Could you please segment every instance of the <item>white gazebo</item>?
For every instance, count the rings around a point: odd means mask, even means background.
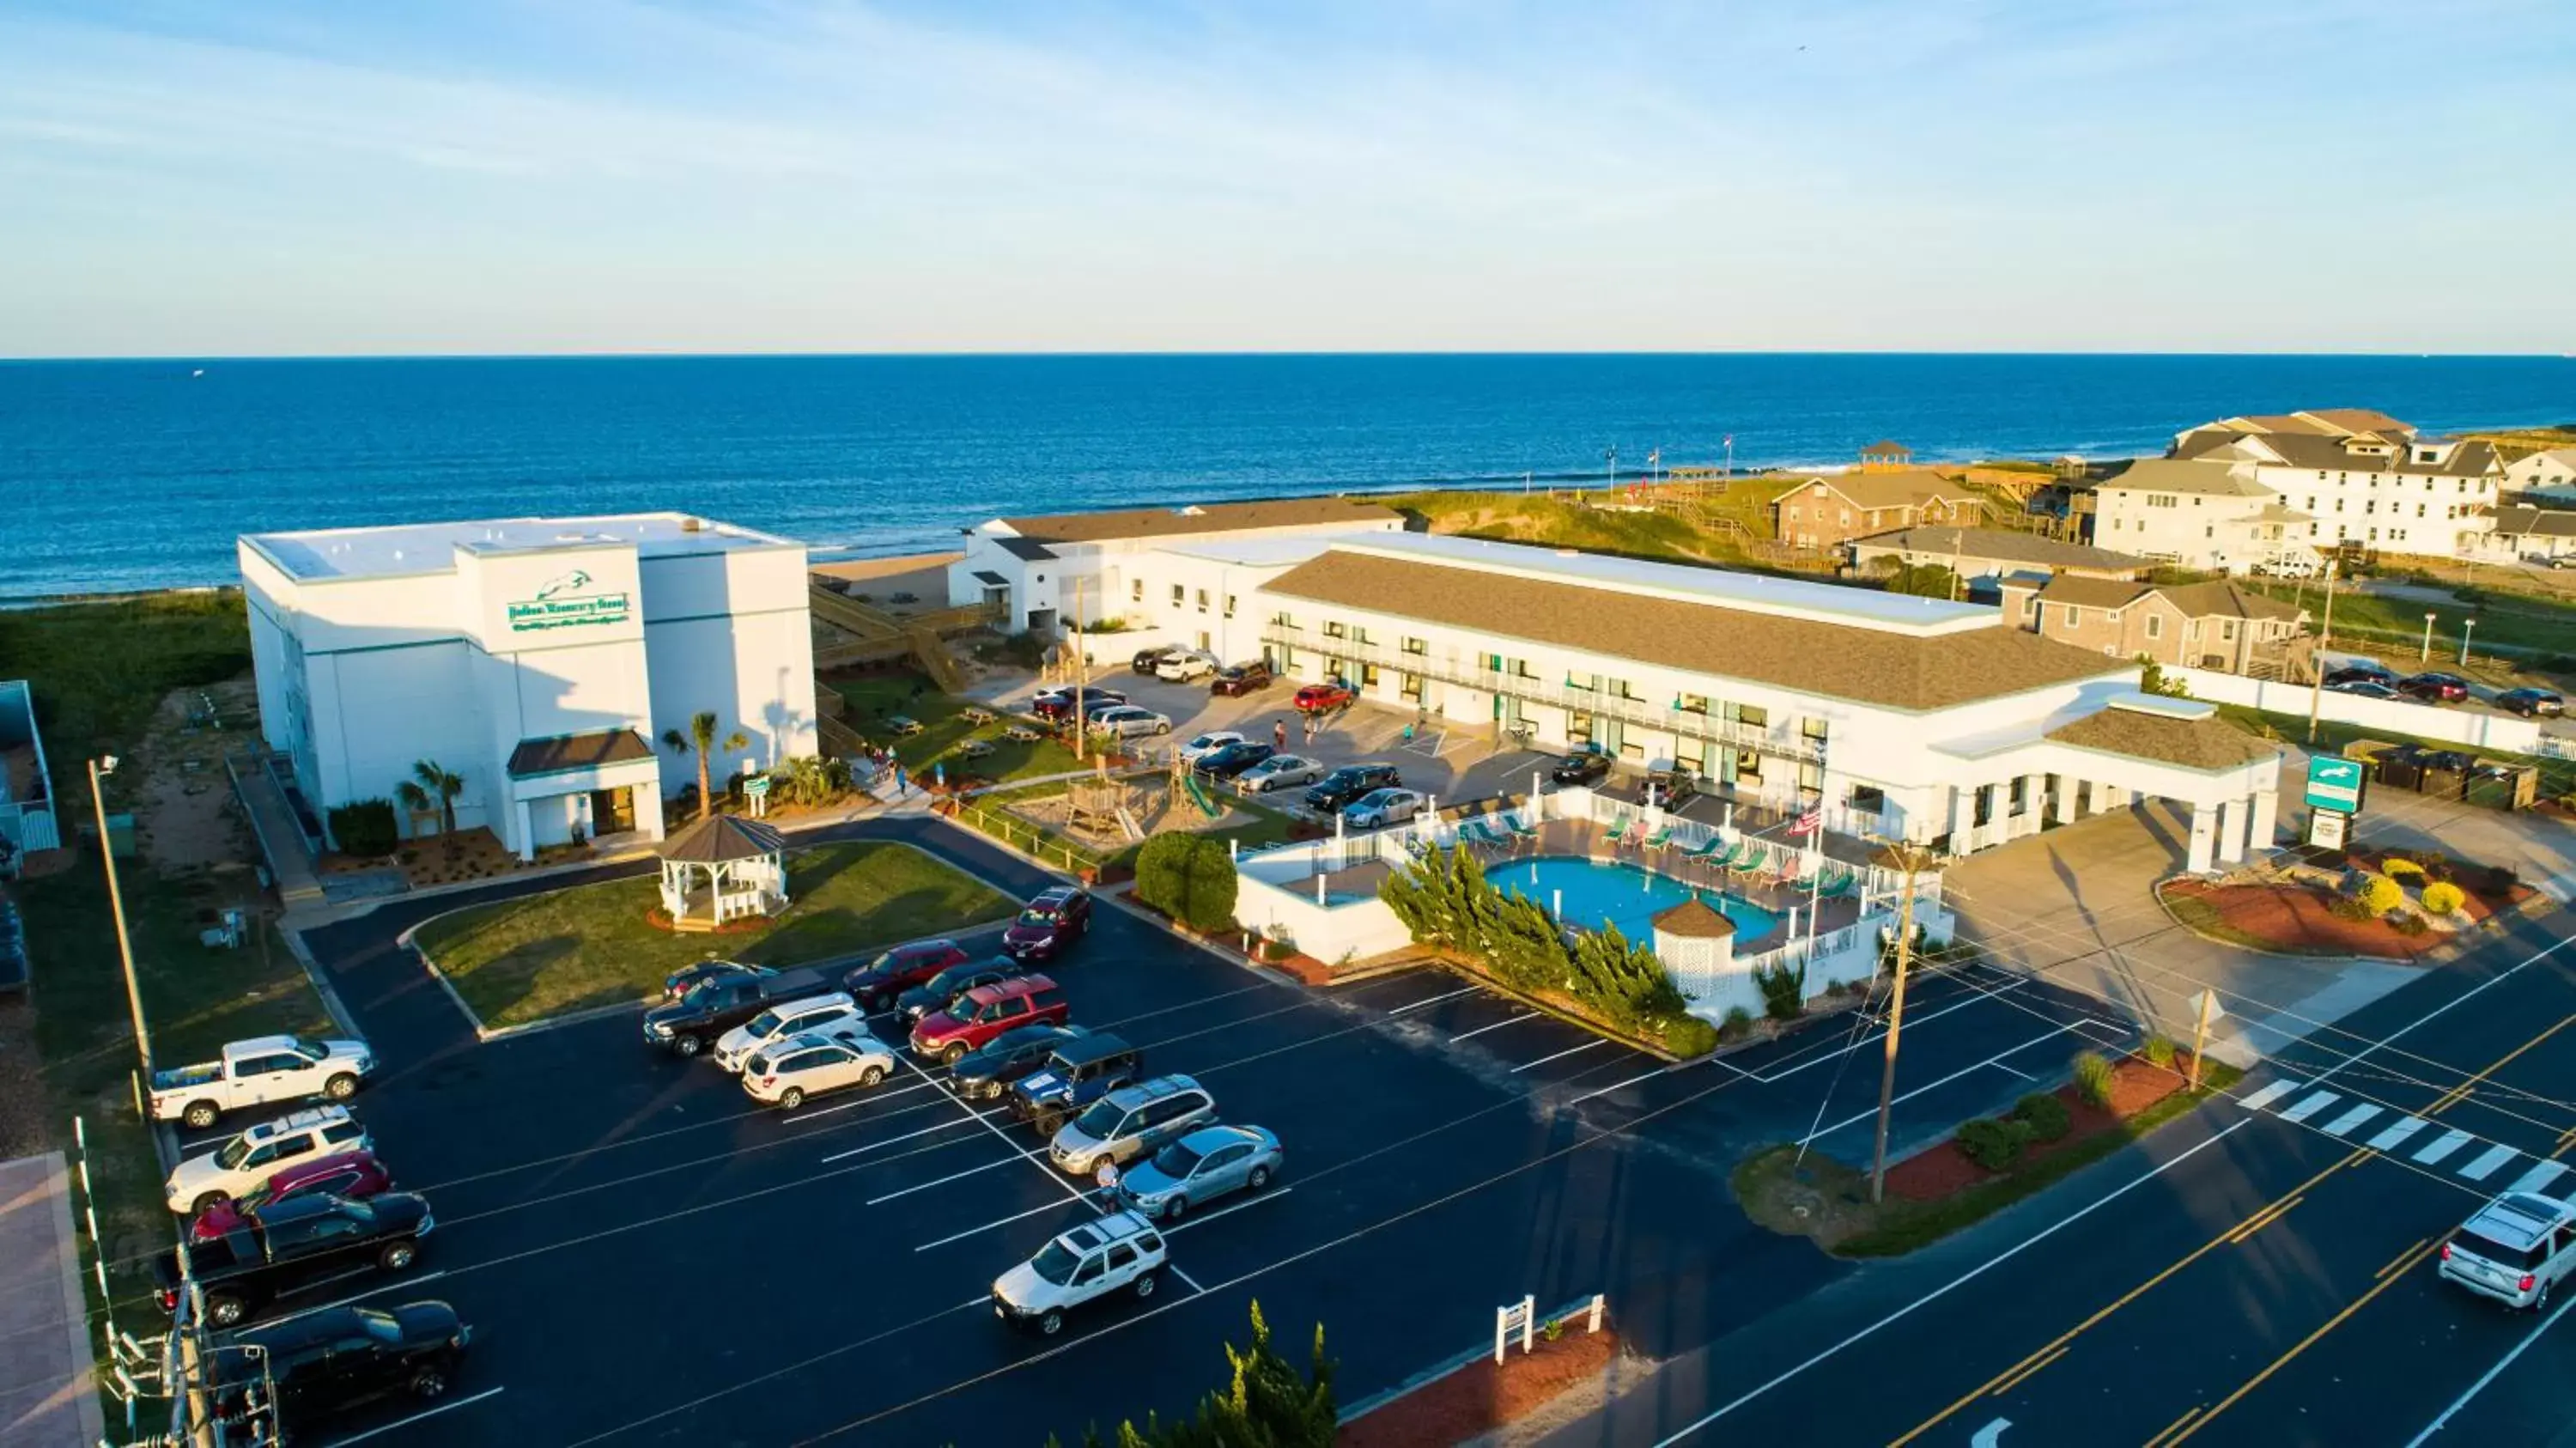
[[[783,835],[766,823],[734,816],[714,815],[699,819],[669,836],[657,849],[661,859],[661,901],[676,931],[707,931],[746,917],[774,915],[788,905]]]

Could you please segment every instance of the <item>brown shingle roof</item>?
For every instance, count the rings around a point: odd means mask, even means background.
[[[2044,603],[2101,609],[2120,609],[2153,595],[2160,595],[2186,617],[2201,618],[2217,616],[2256,619],[2295,620],[2303,611],[2225,579],[2191,584],[2158,584],[2060,575],[2038,590],[2036,596]]]
[[[1651,925],[1656,932],[1686,938],[1721,938],[1735,934],[1735,922],[1694,896],[1651,917]]]
[[[1944,635],[1922,636],[1589,586],[1333,549],[1266,584],[1266,592],[1705,674],[1746,680],[1824,696],[1915,710],[1937,709],[2123,671],[2092,652],[1999,626]]]
[[[1383,524],[1400,516],[1381,504],[1348,498],[1327,496],[1198,505],[1186,511],[1166,508],[1135,509],[1008,518],[1001,520],[1023,537],[1043,542],[1069,543],[1177,536],[1214,532],[1344,523],[1357,527]]]
[[[2037,591],[2037,598],[2046,603],[2100,609],[2120,609],[2151,591],[2151,585],[2138,581],[2105,579],[2059,574]]]
[[[509,758],[505,770],[511,777],[526,777],[569,770],[599,767],[654,757],[652,749],[632,728],[595,731],[519,741]]]
[[[784,850],[783,834],[771,825],[737,816],[711,815],[700,818],[668,837],[657,850],[662,859],[689,863],[714,864],[761,858]]]
[[[2066,744],[2217,773],[2278,754],[2279,750],[2217,719],[2183,720],[2113,707],[2104,709],[2051,731],[2047,738]]]
[[[1923,468],[1882,472],[1854,472],[1804,477],[1774,495],[1775,502],[1821,481],[1857,507],[1885,509],[1917,506],[1928,500],[1981,502],[1976,491]]]
[[[2272,497],[2273,490],[2235,471],[2233,465],[2177,459],[2141,459],[2116,477],[2100,485],[2103,490],[2139,490],[2221,496]]]
[[[2148,560],[2012,529],[1927,526],[1895,530],[1854,540],[1854,548],[1887,548],[1933,556],[1948,555],[1999,559],[2053,568],[2077,567],[2110,570],[2149,568]]]
[[[2515,536],[2576,537],[2576,511],[2548,509],[2517,505],[2498,509],[2495,514],[2494,532],[2500,535]]]

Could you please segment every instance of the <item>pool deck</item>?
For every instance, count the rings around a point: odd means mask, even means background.
[[[1507,847],[1469,846],[1482,860],[1497,861],[1543,857],[1573,858],[1641,867],[1689,887],[1735,895],[1783,918],[1793,909],[1799,910],[1801,934],[1807,931],[1808,890],[1800,883],[1782,884],[1763,876],[1710,867],[1671,847],[1652,849],[1639,845],[1615,845],[1599,825],[1585,821],[1553,820],[1542,823],[1533,837],[1515,837]],[[1326,874],[1326,890],[1333,897],[1373,898],[1393,870],[1386,862],[1372,860]],[[1852,896],[1822,899],[1813,928],[1820,935],[1857,922],[1861,903]],[[1742,940],[1744,945],[1767,943],[1769,932]]]

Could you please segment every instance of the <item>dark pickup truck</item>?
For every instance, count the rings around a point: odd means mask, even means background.
[[[768,975],[719,977],[695,985],[682,1000],[647,1010],[642,1029],[646,1042],[691,1058],[710,1048],[724,1032],[755,1017],[772,1004],[832,992],[833,986],[823,974],[809,968]]]
[[[416,1263],[420,1241],[434,1226],[428,1202],[414,1193],[386,1193],[363,1202],[325,1195],[291,1198],[273,1202],[221,1237],[193,1245],[190,1264],[202,1294],[207,1325],[224,1329],[245,1321],[274,1300],[367,1272],[405,1272]],[[152,1265],[161,1306],[176,1313],[182,1281],[175,1249],[157,1254]]]

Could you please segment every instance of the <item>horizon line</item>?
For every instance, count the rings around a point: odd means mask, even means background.
[[[2128,359],[2212,360],[2219,359],[2422,361],[2576,361],[2576,352],[2364,351],[2235,350],[2175,351],[1869,348],[1419,349],[1212,349],[830,350],[697,351],[677,349],[606,349],[594,351],[251,352],[241,353],[151,352],[0,355],[0,366],[67,364],[166,363],[692,360],[990,360],[1518,359],[1594,358],[1609,359],[1801,358]]]

